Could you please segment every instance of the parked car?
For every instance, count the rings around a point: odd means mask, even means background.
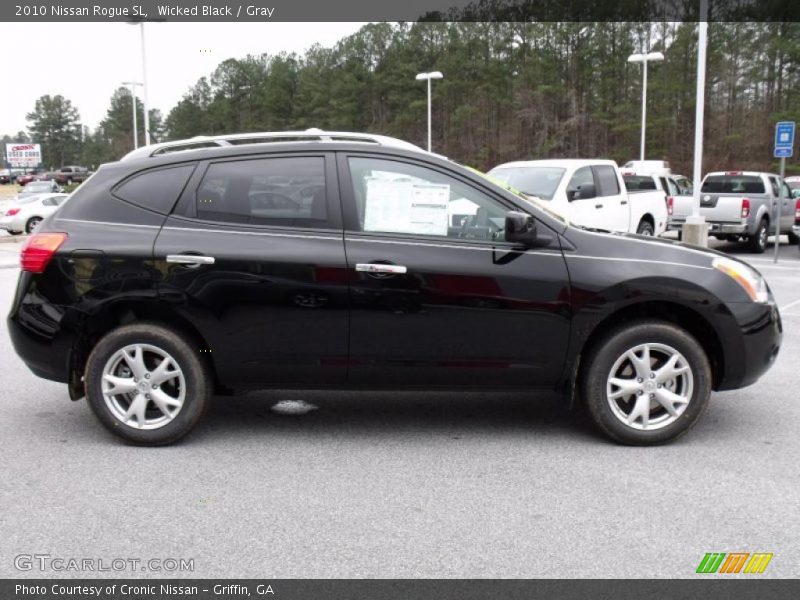
[[[786,183],[777,175],[769,173],[744,171],[710,172],[703,180],[700,193],[700,211],[710,225],[710,234],[719,239],[746,242],[751,252],[762,253],[766,250],[768,237],[774,230],[774,207],[779,198],[780,186],[783,186],[783,198],[780,202],[779,232],[788,234],[792,243],[797,243],[798,239],[792,229],[795,213],[795,202],[792,198],[792,193]]]
[[[0,228],[13,235],[24,233],[32,233],[46,217],[55,212],[69,195],[58,193],[51,194],[30,195],[10,204],[10,206],[0,207]]]
[[[687,431],[701,417],[711,391],[750,386],[773,364],[781,343],[781,318],[766,281],[748,264],[709,250],[633,235],[608,235],[573,226],[549,208],[551,203],[522,197],[461,166],[399,140],[365,134],[314,131],[222,136],[150,145],[102,167],[58,211],[43,222],[21,251],[21,271],[8,325],[14,349],[36,375],[67,384],[72,400],[85,396],[103,426],[136,445],[171,444],[193,429],[208,407],[211,396],[255,388],[556,389],[585,403],[600,430],[618,442],[641,445],[664,443]],[[476,204],[474,214],[454,225],[447,217],[450,202]]]
[[[54,178],[57,183],[64,185],[70,185],[73,183],[80,183],[86,180],[91,174],[87,168],[80,166],[64,166],[56,172]]]
[[[11,168],[13,169],[0,169],[0,184],[7,184],[14,183],[19,175],[25,173],[22,169]]]
[[[43,194],[44,193],[59,193],[64,190],[54,181],[33,181],[29,183],[18,193],[17,198],[20,199],[27,196]]]
[[[488,174],[507,183],[525,194],[547,202],[550,207],[578,225],[615,232],[627,232],[650,236],[659,236],[666,230],[667,220],[666,195],[662,192],[655,191],[633,195],[627,193],[621,174],[615,162],[609,160],[552,159],[548,160],[521,161],[502,164],[492,169]]]
[[[16,179],[16,183],[21,186],[24,186],[33,181],[37,180],[41,173],[39,170],[31,170],[19,175]]]
[[[656,190],[665,193],[668,218],[667,230],[678,230],[680,240],[680,232],[687,216],[691,214],[693,196],[690,182],[686,178],[678,179],[667,172],[654,173],[644,172],[628,169],[621,169],[626,188],[629,193],[638,193]]]

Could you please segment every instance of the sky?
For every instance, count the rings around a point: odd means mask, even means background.
[[[140,27],[121,23],[72,23],[67,26],[55,23],[4,23],[0,24],[0,44],[4,48],[5,64],[0,70],[0,136],[28,129],[26,114],[33,111],[37,99],[43,95],[64,95],[79,111],[82,124],[94,129],[105,116],[113,92],[124,81],[142,81]],[[358,30],[364,23],[318,23],[275,22],[271,23],[150,23],[146,25],[148,96],[150,107],[160,109],[165,116],[199,78],[210,74],[218,64],[228,58],[241,58],[249,54],[276,54],[281,51],[302,53],[315,43],[330,47],[340,39]]]

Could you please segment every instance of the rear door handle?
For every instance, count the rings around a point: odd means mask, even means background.
[[[621,203],[621,205],[627,205],[628,203],[628,201],[626,200],[622,200]]]
[[[596,204],[595,207],[597,209],[602,209],[603,207],[603,205],[601,204]]]
[[[359,263],[355,265],[355,270],[359,272],[378,274],[407,274],[407,267],[399,265],[378,263]]]
[[[166,263],[187,265],[191,266],[210,265],[215,263],[215,258],[210,256],[195,255],[187,254],[179,254],[175,255],[166,255]]]

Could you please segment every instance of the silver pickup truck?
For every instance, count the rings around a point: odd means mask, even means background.
[[[760,172],[738,171],[708,173],[703,180],[700,195],[700,211],[710,225],[709,234],[719,239],[726,239],[730,241],[745,241],[753,253],[763,253],[766,249],[768,236],[774,232],[775,205],[779,198],[780,186],[783,186],[783,197],[780,201],[779,225],[781,234],[788,234],[791,243],[797,243],[797,236],[792,230],[795,214],[795,201],[788,186],[778,175]]]

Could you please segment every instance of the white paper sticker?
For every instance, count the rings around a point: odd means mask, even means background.
[[[364,231],[404,233],[445,236],[448,232],[448,205],[450,193],[450,186],[446,184],[434,184],[371,178],[366,180],[366,199]]]

